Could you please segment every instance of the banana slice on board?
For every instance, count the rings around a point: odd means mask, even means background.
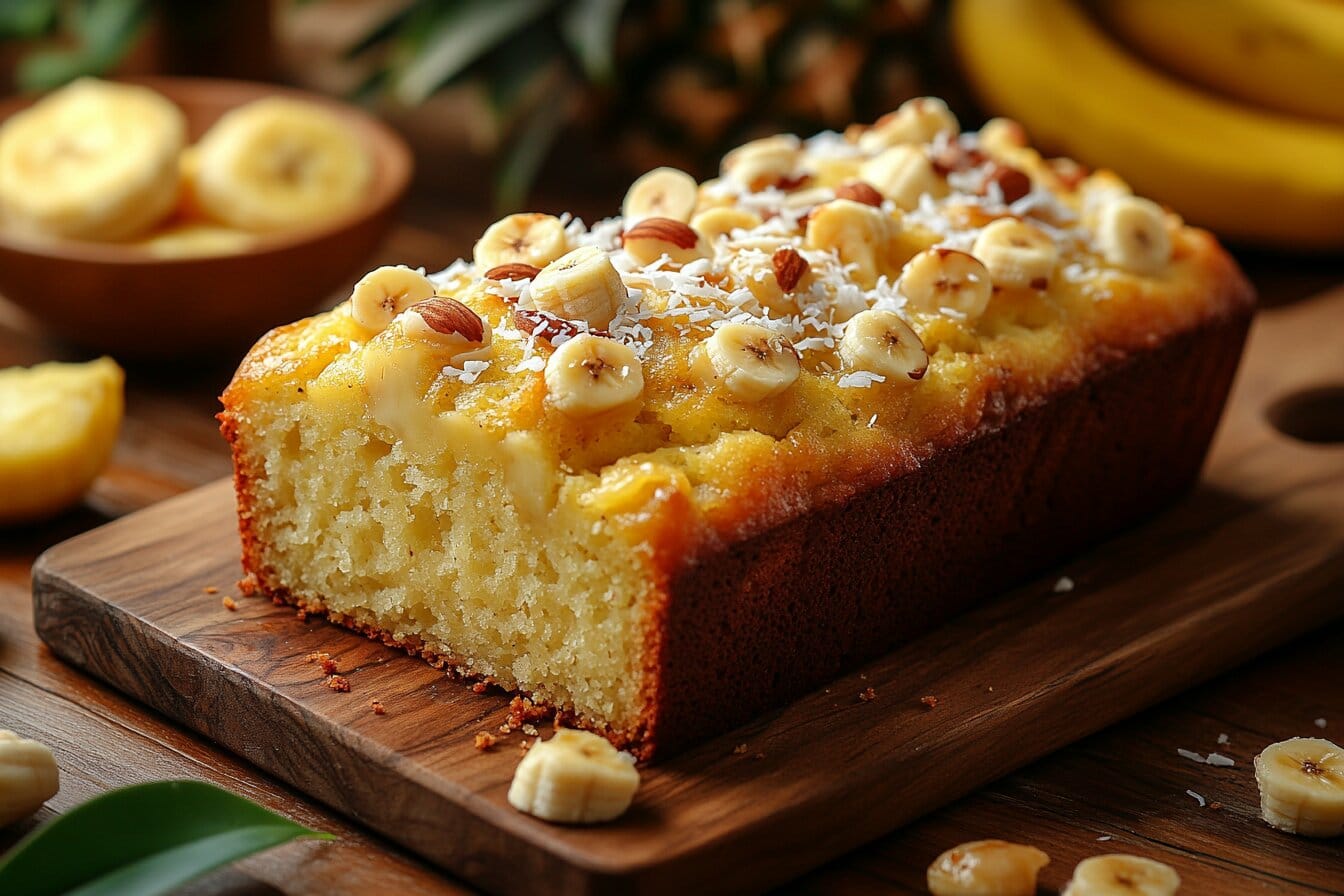
[[[8,730],[0,730],[0,829],[31,815],[59,791],[59,771],[51,750],[42,743],[23,738]]]
[[[1344,749],[1328,740],[1317,738],[1293,738],[1267,747],[1254,760],[1255,774],[1261,797],[1262,816],[1267,823],[1280,830],[1312,837],[1335,837],[1344,834]]]
[[[944,852],[928,867],[926,874],[927,887],[933,896],[1036,896],[1038,874],[1049,862],[1048,855],[1035,847],[998,840],[982,840],[963,843]]]
[[[571,823],[594,823],[612,820],[624,813],[631,803],[640,783],[639,773],[630,754],[620,752],[603,738],[590,732],[561,729],[548,740],[534,743],[516,769],[507,796],[509,803],[518,810],[548,821]]]
[[[113,242],[138,237],[167,215],[176,202],[179,187],[178,160],[186,141],[186,121],[180,110],[166,99],[145,87],[83,79],[55,92],[8,119],[0,129],[0,214],[10,228],[41,236]]]
[[[333,219],[353,209],[363,197],[372,175],[373,164],[369,151],[338,116],[317,104],[281,97],[268,97],[233,109],[220,118],[196,145],[194,199],[210,217],[240,229],[264,232],[311,227]]]

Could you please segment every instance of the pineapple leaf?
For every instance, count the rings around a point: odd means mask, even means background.
[[[394,93],[399,101],[408,105],[419,104],[472,63],[494,48],[506,38],[540,16],[550,8],[552,0],[462,0],[443,11],[413,58],[409,60],[396,79]]]
[[[500,212],[516,210],[522,205],[533,182],[559,134],[570,112],[569,95],[573,84],[565,78],[556,92],[562,95],[545,97],[523,120],[523,124],[506,150],[500,162],[495,181],[495,196],[497,208]]]
[[[614,73],[614,37],[626,0],[576,0],[566,7],[559,20],[560,33],[590,80],[602,84],[610,83]]]

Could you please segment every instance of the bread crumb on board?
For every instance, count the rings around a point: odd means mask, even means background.
[[[476,750],[484,752],[490,750],[497,742],[496,736],[485,731],[480,731],[474,737],[474,746]]]
[[[230,611],[237,611],[238,606],[235,600],[229,596],[224,596],[221,602],[224,608]]]
[[[380,700],[374,699],[369,702],[369,706],[372,712],[376,715],[384,715],[386,711],[385,705]]]
[[[868,687],[858,695],[859,700],[863,702],[870,702],[876,699],[877,695],[875,689],[871,687]]]
[[[330,675],[327,680],[327,686],[334,691],[345,693],[351,690],[350,682],[344,676],[336,675]]]
[[[207,586],[203,588],[203,592],[208,595],[213,595],[219,593],[219,588],[214,586]]]
[[[920,702],[926,709],[931,710],[937,706],[939,702],[939,698],[932,695],[927,695],[920,698]]]

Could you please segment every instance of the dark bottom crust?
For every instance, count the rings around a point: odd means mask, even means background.
[[[634,730],[615,731],[559,709],[560,721],[598,731],[646,761],[728,730],[910,640],[995,593],[1150,515],[1179,496],[1195,481],[1226,399],[1250,319],[1249,310],[1177,336],[1149,351],[1138,353],[917,470],[836,508],[818,511],[704,558],[675,578],[653,615],[644,692],[651,698]],[[228,413],[221,428],[234,446],[244,569],[265,594],[422,658],[460,678],[479,678],[413,638],[397,639],[366,621],[327,611],[320,597],[296,596],[274,577],[251,525],[249,472]]]
[[[1249,310],[1180,335],[1153,349],[1133,356],[916,471],[833,509],[819,511],[725,549],[690,568],[673,581],[659,616],[653,699],[641,756],[660,756],[729,729],[814,688],[961,613],[973,604],[1148,516],[1180,496],[1196,480],[1235,374],[1250,317]]]

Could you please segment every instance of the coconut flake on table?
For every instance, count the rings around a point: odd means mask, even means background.
[[[1327,720],[1322,717],[1314,720],[1314,724],[1317,728],[1321,729],[1325,729],[1327,726]]]
[[[1189,796],[1196,800],[1198,804],[1201,808],[1206,806],[1207,802],[1204,796],[1192,790],[1188,789],[1184,792]]]
[[[1207,764],[1218,767],[1231,767],[1237,765],[1234,759],[1215,752],[1209,754],[1206,760]]]
[[[1182,748],[1178,748],[1176,752],[1184,758],[1202,764],[1206,763],[1206,757],[1199,753]]]
[[[1060,576],[1053,587],[1053,593],[1065,593],[1073,591],[1075,587],[1075,582],[1070,576]]]
[[[1220,745],[1226,745],[1230,743],[1230,737],[1225,733],[1220,733],[1217,738],[1217,743]]]

